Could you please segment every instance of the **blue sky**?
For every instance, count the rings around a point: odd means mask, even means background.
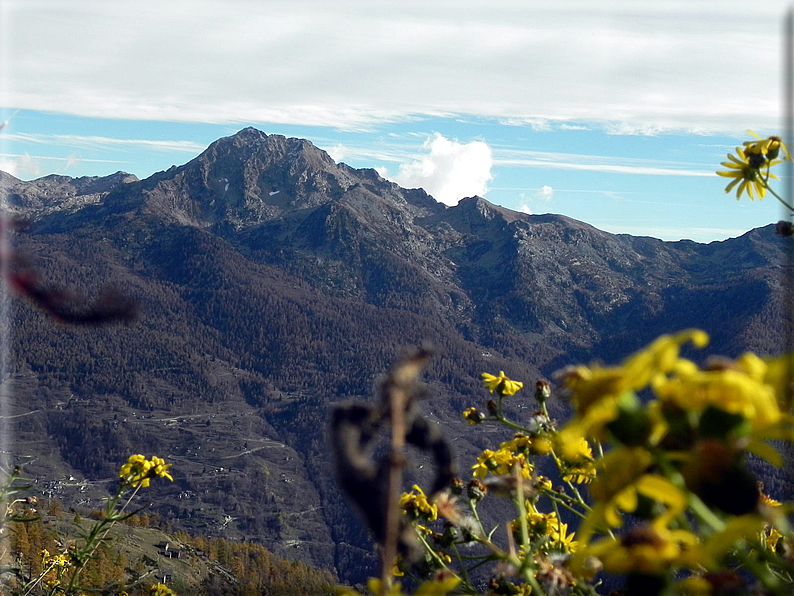
[[[749,12],[746,2],[613,0],[521,1],[321,1],[174,0],[167,2],[0,0],[0,119],[9,121],[0,133],[0,168],[25,180],[56,172],[70,176],[105,175],[122,169],[142,178],[192,159],[212,141],[250,125],[267,132],[307,138],[350,166],[376,168],[386,177],[408,187],[421,186],[447,205],[475,193],[508,208],[534,213],[561,213],[610,232],[707,242],[735,236],[783,217],[773,198],[752,202],[723,194],[724,182],[713,173],[750,128],[763,135],[780,133],[781,30],[787,3],[771,1]]]

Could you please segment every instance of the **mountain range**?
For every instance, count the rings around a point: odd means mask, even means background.
[[[19,296],[9,306],[11,330],[6,427],[13,433],[13,454],[43,494],[77,510],[96,508],[129,454],[159,455],[173,464],[174,483],[148,488],[154,511],[171,527],[206,536],[257,541],[279,554],[336,572],[342,580],[357,580],[370,572],[375,560],[364,530],[336,488],[325,433],[329,405],[344,399],[370,400],[378,378],[407,347],[430,343],[437,353],[424,374],[429,396],[421,406],[453,442],[465,475],[468,460],[506,435],[493,428],[473,433],[460,418],[465,407],[485,404],[479,373],[500,371],[531,384],[567,364],[595,360],[616,362],[661,334],[693,326],[706,330],[712,339],[708,352],[734,357],[743,352],[779,353],[785,341],[785,254],[789,240],[774,235],[774,225],[752,230],[740,237],[706,244],[610,234],[561,215],[528,215],[499,207],[480,197],[465,198],[455,207],[444,206],[420,189],[403,189],[370,169],[355,169],[335,161],[309,142],[247,129],[215,142],[193,160],[141,180],[122,171],[107,177],[50,176],[27,182],[0,172],[8,210],[29,224],[12,238],[16,256],[42,280],[88,302],[109,287],[135,300],[140,314],[134,323],[96,327],[60,325]],[[529,394],[510,405],[517,418],[535,409]],[[423,481],[430,473],[418,456],[410,480]],[[564,418],[566,405],[554,400],[552,414]]]

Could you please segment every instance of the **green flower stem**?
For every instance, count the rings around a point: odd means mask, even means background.
[[[546,402],[545,401],[541,403],[541,409],[546,418],[550,420],[551,419],[547,408]]]
[[[716,515],[698,496],[693,493],[689,493],[689,506],[698,519],[707,524],[711,530],[715,533],[721,532],[725,527],[725,522]]]
[[[557,492],[552,490],[542,489],[543,494],[549,498],[553,503],[556,512],[557,508],[557,505],[560,505],[584,520],[587,517],[586,514],[579,511],[567,503],[565,499],[557,496]],[[588,511],[591,510],[586,504],[578,503],[584,507],[587,507]]]
[[[734,554],[742,563],[764,586],[770,593],[782,596],[790,593],[790,586],[781,585],[779,578],[774,574],[770,570],[766,565],[761,564],[750,556],[750,554],[744,550],[743,545],[739,545]]]
[[[524,427],[509,420],[500,414],[500,415],[494,418],[490,418],[483,421],[484,422],[496,422],[507,426],[513,429],[526,434],[532,434],[532,431]]]
[[[566,481],[566,483],[573,492],[580,505],[589,512],[593,510],[589,505],[588,506],[578,490],[575,485],[573,485],[571,481]]]
[[[762,184],[767,191],[771,194],[788,209],[792,212],[794,212],[794,208],[769,186],[768,182],[769,176],[769,172],[768,174],[760,179]]]
[[[416,532],[425,549],[436,562],[438,565],[451,572],[459,579],[462,579],[450,570],[445,561],[438,554],[435,550],[427,541],[424,536],[422,532]]]
[[[766,563],[775,567],[776,568],[786,572],[790,576],[794,576],[794,564],[791,563],[786,559],[769,550],[763,542],[757,550],[759,557],[763,559]],[[789,578],[787,581],[791,581]]]
[[[532,594],[536,594],[539,596],[545,596],[545,591],[541,587],[537,580],[534,573],[534,569],[527,566],[523,568],[521,572],[522,576],[530,585],[532,589]],[[528,554],[526,560],[528,560],[532,557]]]
[[[516,477],[517,495],[516,504],[518,508],[522,540],[522,544],[525,554],[524,560],[520,562],[519,573],[532,587],[532,593],[540,595],[545,594],[538,583],[535,574],[535,570],[531,563],[533,562],[533,556],[530,550],[530,541],[527,520],[527,516],[520,473],[517,467],[514,467],[514,473]]]
[[[520,477],[520,472],[516,464],[513,470],[516,480],[516,499],[515,503],[519,512],[519,518],[521,533],[522,545],[525,549],[526,555],[524,560],[521,565],[521,572],[526,568],[531,558],[529,551],[529,546],[530,542],[523,490],[523,483]]]
[[[24,596],[31,593],[31,592],[42,580],[47,574],[55,568],[55,564],[51,564],[46,570],[41,571],[36,579],[31,581],[28,585],[24,587],[24,592],[22,592],[22,596]]]
[[[142,486],[140,481],[130,496],[122,507],[117,512],[116,508],[122,497],[126,485],[121,483],[116,494],[108,500],[105,510],[105,517],[94,524],[86,538],[84,547],[77,554],[77,563],[67,588],[67,593],[74,589],[77,581],[88,560],[92,557],[97,548],[105,539],[111,528],[118,520],[123,518],[123,511],[136,495]]]
[[[470,509],[479,527],[482,537],[487,536],[483,525],[478,513],[475,500],[470,498],[469,503]]]
[[[456,544],[453,542],[451,546],[458,561],[460,568],[460,574],[462,577],[462,582],[468,587],[472,587],[468,572],[468,570],[464,564],[464,563]]]
[[[598,454],[598,459],[603,459],[604,455],[603,447],[601,442],[599,440],[595,440],[594,442],[596,446]]]

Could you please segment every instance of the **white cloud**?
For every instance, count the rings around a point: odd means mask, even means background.
[[[338,143],[331,148],[326,151],[332,159],[337,163],[343,160],[347,154],[345,146],[340,143]]]
[[[18,177],[18,174],[16,166],[16,160],[5,157],[0,157],[0,171],[2,171],[12,175],[13,176]]]
[[[80,166],[82,161],[79,154],[77,152],[73,152],[68,155],[65,161],[64,171],[65,171],[71,168],[75,168]]]
[[[518,211],[531,215],[538,213],[531,206],[535,204],[548,204],[554,199],[554,190],[550,185],[545,185],[540,188],[536,189],[529,195],[527,193],[523,192],[519,194],[519,204]]]
[[[767,0],[763,10],[748,11],[746,0],[721,0],[646,2],[571,0],[562,3],[465,0],[435,3],[417,0],[383,3],[377,11],[362,10],[359,0],[270,2],[194,0],[72,1],[42,0],[4,3],[3,46],[9,59],[4,70],[4,104],[35,110],[114,118],[215,122],[273,122],[358,129],[421,115],[471,114],[539,127],[567,122],[606,126],[616,134],[647,134],[663,130],[738,131],[747,127],[772,128],[779,124],[781,18],[789,5],[783,0]],[[743,89],[762,89],[762,94],[744,93]],[[124,14],[124,28],[119,28],[119,15]]]
[[[26,153],[22,155],[4,155],[0,156],[0,170],[10,174],[20,179],[33,179],[39,177],[42,173],[42,165],[39,158]]]
[[[535,194],[535,198],[541,201],[545,202],[549,202],[553,199],[554,195],[554,190],[551,186],[545,185],[537,190]]]
[[[437,200],[448,205],[456,205],[461,198],[477,195],[482,196],[487,193],[488,183],[493,178],[491,171],[493,160],[490,147],[484,141],[473,141],[465,144],[449,139],[438,133],[427,139],[423,147],[430,152],[418,160],[401,164],[399,170],[391,179],[404,187],[411,188],[422,187]]]

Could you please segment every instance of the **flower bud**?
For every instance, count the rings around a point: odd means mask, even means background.
[[[497,403],[494,399],[489,399],[486,404],[486,408],[489,414],[494,417],[498,416],[499,412]]]
[[[459,529],[448,521],[444,526],[443,534],[439,535],[438,544],[444,548],[448,548],[460,538],[461,533]]]
[[[550,383],[544,380],[540,380],[536,382],[535,399],[541,404],[545,403],[546,400],[550,397],[551,393],[551,387]]]
[[[453,477],[450,483],[450,491],[453,495],[458,496],[462,495],[466,487],[466,486],[462,479],[458,477]]]
[[[471,500],[477,502],[481,501],[485,497],[487,493],[487,489],[485,485],[479,480],[475,478],[471,480],[468,484],[467,489],[467,497]]]
[[[466,421],[470,424],[478,424],[484,421],[486,418],[485,414],[472,407],[464,411],[463,416]]]
[[[791,222],[787,221],[779,221],[776,225],[775,234],[779,235],[783,237],[791,237],[794,233],[794,227]]]

